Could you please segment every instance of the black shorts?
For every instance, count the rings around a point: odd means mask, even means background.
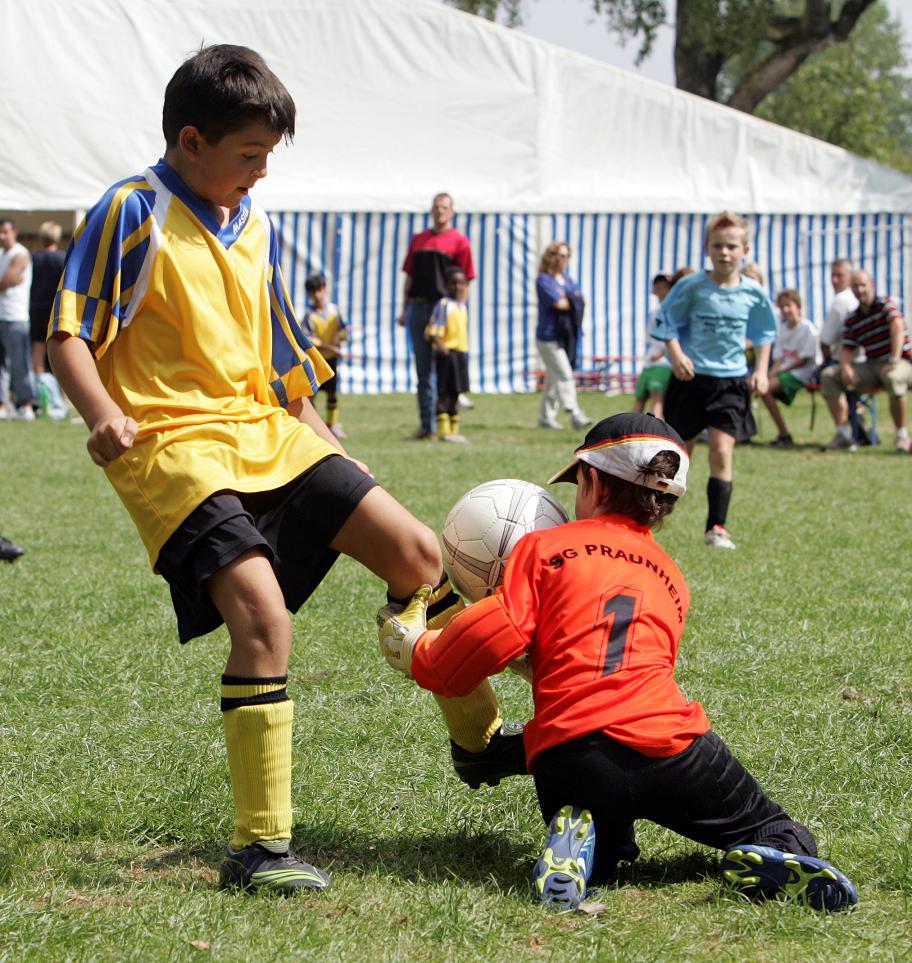
[[[468,353],[451,349],[447,355],[439,354],[435,355],[436,363],[437,387],[438,398],[442,401],[452,401],[458,398],[459,394],[469,390],[468,365]],[[455,410],[448,413],[456,414]]]
[[[338,357],[324,358],[333,372],[332,377],[320,385],[319,394],[326,394],[328,401],[335,400],[338,388],[338,378],[337,374],[339,361]]]
[[[712,427],[734,437],[737,442],[745,442],[757,434],[757,428],[751,409],[750,391],[746,377],[720,378],[699,374],[689,381],[681,381],[672,375],[666,392],[664,413],[666,422],[686,440],[694,439],[704,428]]]
[[[377,483],[347,458],[330,455],[278,490],[250,493],[226,491],[213,494],[192,511],[161,549],[155,567],[169,583],[181,644],[215,629],[224,622],[208,593],[204,582],[220,569],[252,548],[260,548],[272,563],[288,609],[295,613],[323,580],[339,554],[328,546],[365,494]]]
[[[755,780],[711,729],[678,755],[658,758],[645,756],[599,731],[542,752],[533,759],[532,770],[542,815],[546,824],[564,804],[589,809],[595,822],[596,848],[594,871],[600,879],[613,875],[619,860],[634,860],[639,854],[633,827],[636,819],[648,819],[690,839],[723,850],[741,843],[759,844],[801,854],[816,855],[816,841],[806,827],[793,821],[778,804],[769,799]]]

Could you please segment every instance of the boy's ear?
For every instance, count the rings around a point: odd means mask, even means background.
[[[591,485],[594,487],[598,501],[602,503],[608,495],[610,490],[609,484],[606,480],[605,476],[592,466],[588,466],[588,471]]]
[[[182,152],[190,158],[196,158],[200,155],[205,139],[199,130],[195,126],[187,125],[180,130],[178,137],[178,145]]]
[[[595,494],[598,501],[601,501],[608,488],[603,476],[592,466],[585,463],[581,463],[584,467],[582,480],[587,489],[591,489]]]

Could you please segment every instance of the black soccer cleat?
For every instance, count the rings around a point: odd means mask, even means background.
[[[228,849],[227,858],[221,863],[219,883],[221,888],[230,888],[242,890],[271,891],[289,895],[305,889],[327,889],[331,884],[330,877],[324,872],[301,860],[289,849],[277,855],[256,842],[238,851]]]
[[[516,721],[507,721],[493,734],[486,749],[478,752],[469,752],[451,740],[451,753],[455,770],[458,777],[473,789],[479,788],[482,783],[492,786],[498,785],[501,780],[510,776],[528,774],[523,737],[524,724]]]
[[[24,554],[24,549],[4,537],[0,536],[0,560],[12,563],[14,561]]]

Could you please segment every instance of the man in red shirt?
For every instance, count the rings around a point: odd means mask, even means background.
[[[431,209],[432,227],[412,237],[404,263],[403,308],[396,322],[407,327],[415,359],[420,425],[415,437],[421,440],[435,440],[436,392],[432,346],[424,334],[435,305],[446,293],[446,271],[457,265],[471,282],[475,275],[469,239],[452,227],[454,212],[452,197],[445,192],[434,196]]]
[[[550,481],[577,483],[575,522],[527,534],[513,549],[498,593],[459,612],[441,632],[423,629],[424,586],[404,611],[380,610],[380,642],[387,660],[422,686],[447,697],[463,694],[525,653],[530,661],[535,712],[524,732],[527,761],[550,834],[532,875],[537,897],[554,908],[574,908],[583,898],[591,875],[612,876],[619,861],[637,858],[634,821],[644,817],[698,842],[725,850],[721,871],[728,882],[750,895],[785,895],[823,910],[847,909],[857,901],[856,889],[842,873],[818,858],[812,833],[772,801],[713,731],[700,703],[688,701],[675,682],[674,669],[690,600],[684,575],[651,535],[685,491],[689,461],[685,444],[675,430],[649,414],[625,413],[605,419],[592,428],[568,465]]]

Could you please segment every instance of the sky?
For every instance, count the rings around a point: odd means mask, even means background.
[[[622,46],[616,35],[608,31],[603,17],[599,17],[593,12],[591,0],[526,0],[524,23],[520,29],[532,36],[549,41],[614,65],[637,72],[652,79],[674,85],[673,52],[674,32],[669,26],[660,31],[652,54],[639,68],[634,65],[639,44],[635,39]],[[903,24],[907,42],[907,52],[912,60],[912,0],[881,0]]]

